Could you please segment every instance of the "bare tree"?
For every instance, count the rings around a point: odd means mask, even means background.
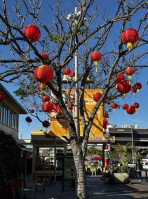
[[[69,5],[61,0],[57,0],[55,5],[39,0],[20,1],[16,0],[15,3],[3,0],[3,5],[0,9],[0,45],[8,51],[8,55],[4,56],[1,49],[0,63],[1,65],[0,76],[0,80],[6,82],[19,82],[21,86],[17,93],[21,95],[22,101],[26,97],[32,94],[33,96],[38,95],[33,85],[37,84],[33,76],[34,69],[39,65],[44,64],[51,66],[54,71],[55,75],[53,80],[47,84],[50,92],[51,90],[58,100],[58,104],[67,120],[69,125],[69,140],[72,150],[76,169],[77,179],[77,198],[87,198],[86,187],[85,168],[84,163],[89,135],[93,120],[99,107],[104,100],[112,100],[121,96],[116,90],[114,77],[118,72],[123,73],[127,66],[134,66],[135,70],[141,69],[147,67],[147,63],[140,65],[142,59],[146,57],[148,53],[146,47],[148,42],[146,38],[148,29],[147,18],[148,20],[148,11],[147,13],[148,3],[146,0],[116,0],[115,8],[110,15],[101,2],[92,0],[76,0]],[[79,82],[80,96],[79,100],[80,110],[80,116],[83,126],[83,136],[80,138],[77,133],[75,124],[72,112],[67,110],[62,96],[63,89],[62,82],[63,70],[69,65],[73,66],[74,62],[74,53],[78,52],[79,72],[78,81],[72,81],[69,88],[69,92],[67,96],[69,107],[71,106],[70,101],[70,90],[75,88],[76,83]],[[98,101],[90,116],[88,123],[85,121],[83,105],[84,91],[89,85],[85,83],[88,77],[92,77],[95,81],[89,88],[102,88],[102,96]],[[139,39],[134,45],[132,50],[128,51],[121,40],[121,35],[126,28],[130,28],[136,19],[136,27],[133,27],[139,32]],[[38,25],[43,35],[39,42],[33,43],[23,34],[23,28],[29,23]],[[102,56],[97,73],[94,72],[94,66],[90,58],[90,53],[95,50],[101,52]],[[49,59],[45,59],[41,56],[40,52],[44,52],[49,55]],[[71,5],[77,8],[77,16],[71,8]],[[48,16],[45,17],[43,13],[48,6]],[[31,81],[32,86],[28,86]]]

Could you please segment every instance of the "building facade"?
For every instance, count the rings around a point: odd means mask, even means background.
[[[6,90],[2,84],[0,84],[0,92],[2,92],[5,96],[5,101],[0,103],[0,130],[10,134],[17,140],[18,139],[18,135],[19,119],[19,114],[27,114],[26,110],[22,107],[10,93]]]

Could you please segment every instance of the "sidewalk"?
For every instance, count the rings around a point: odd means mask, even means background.
[[[95,177],[94,176],[90,176],[88,177],[87,178],[87,187],[88,195],[90,199],[108,199],[106,198],[113,199],[129,199],[133,198],[140,199],[148,199],[148,183],[144,179],[141,184],[112,184],[114,185],[109,184],[105,184],[104,181],[99,178],[99,176]],[[57,181],[57,183],[52,182],[50,185],[46,185],[46,187],[45,192],[41,191],[37,191],[36,194],[36,199],[75,199],[75,188],[71,186],[71,182],[69,181],[65,181],[64,192],[62,192],[62,183],[61,181]],[[28,199],[27,196],[26,199]]]

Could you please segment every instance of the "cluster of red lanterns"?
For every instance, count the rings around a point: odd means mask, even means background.
[[[129,106],[128,104],[123,104],[122,107],[127,113],[132,115],[133,114],[136,112],[139,107],[139,103],[135,102],[134,104]]]
[[[138,32],[134,29],[129,29],[125,30],[122,34],[121,39],[124,44],[126,44],[129,51],[133,48],[133,44],[138,41],[139,37]]]
[[[4,102],[5,100],[5,96],[1,91],[0,93],[0,102]]]

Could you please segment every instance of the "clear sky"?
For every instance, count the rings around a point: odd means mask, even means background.
[[[148,69],[146,68],[140,72],[138,76],[138,80],[142,85],[142,89],[134,96],[133,94],[129,96],[128,95],[123,99],[121,99],[122,103],[120,104],[126,103],[130,105],[131,105],[136,102],[137,102],[141,105],[140,106],[136,114],[130,115],[126,114],[122,108],[116,110],[116,111],[109,114],[109,118],[108,122],[111,124],[115,124],[119,127],[120,127],[124,124],[136,124],[141,128],[148,128],[148,115],[147,117],[148,109],[148,86],[147,82],[148,78],[147,73],[148,75]],[[20,115],[19,124],[19,138],[28,139],[32,138],[31,137],[31,130],[38,130],[41,128],[41,124],[37,119],[33,118],[32,117],[33,122],[29,125],[28,124],[25,120],[25,118],[30,115],[28,114],[26,115]],[[110,13],[110,15],[112,15],[112,11],[116,6],[116,5],[114,0],[109,0],[103,1],[104,0],[100,1],[100,6],[102,6],[106,7],[106,11]],[[16,87],[12,84],[5,83],[1,82],[4,87],[15,97],[14,93],[13,93],[16,89]],[[44,11],[42,8],[43,15],[42,17],[44,22],[48,21],[45,15],[48,10],[46,7]],[[118,38],[118,36],[117,32],[112,32],[112,37]],[[136,21],[134,21],[132,25],[132,27],[136,29]],[[41,116],[46,119],[46,115],[45,114]],[[144,62],[146,65],[147,60],[143,60],[143,64]],[[8,52],[4,51],[3,52],[5,54]],[[19,103],[20,102],[18,98],[16,97]],[[2,49],[0,49],[1,53],[2,53]],[[134,79],[134,74],[133,77]]]

